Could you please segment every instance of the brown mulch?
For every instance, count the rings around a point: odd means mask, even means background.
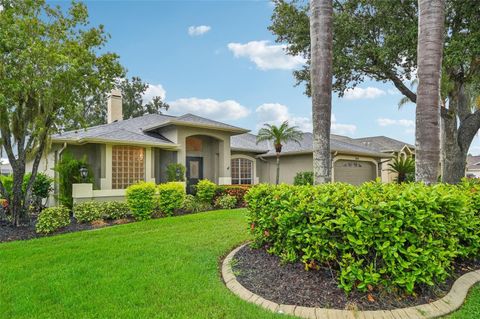
[[[340,309],[359,310],[387,310],[418,305],[432,302],[446,295],[456,279],[463,274],[473,270],[480,269],[480,260],[457,262],[452,276],[445,282],[432,287],[424,285],[417,288],[415,292],[416,296],[408,295],[398,292],[374,289],[369,293],[353,291],[347,296],[343,290],[338,287],[337,274],[336,270],[326,267],[322,267],[318,270],[305,271],[303,263],[282,263],[279,257],[269,254],[263,249],[255,249],[245,246],[234,256],[233,270],[239,282],[247,289],[271,301],[281,304]]]
[[[25,226],[17,227],[13,227],[10,223],[4,222],[0,222],[0,243],[5,242],[21,240],[26,240],[43,237],[52,236],[60,234],[80,231],[94,229],[101,227],[106,227],[120,224],[118,221],[110,220],[95,221],[91,223],[77,223],[73,217],[69,226],[62,228],[55,232],[51,234],[47,235],[37,234],[35,231],[35,220],[32,220],[30,224]],[[122,219],[121,223],[133,222],[133,219]]]

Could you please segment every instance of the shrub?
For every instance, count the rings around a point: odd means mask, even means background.
[[[83,167],[87,168],[89,172],[85,182],[92,183],[93,181],[93,174],[89,165],[86,160],[86,157],[80,160],[74,158],[72,154],[68,152],[64,152],[60,161],[56,164],[54,169],[59,175],[59,192],[58,199],[61,204],[69,208],[73,208],[72,188],[72,184],[84,182],[84,181],[80,174],[80,169]]]
[[[169,183],[161,184],[157,186],[158,190],[158,199],[159,207],[160,211],[168,216],[173,215],[174,211],[181,208],[184,202],[186,193],[185,192],[185,187],[182,183],[174,182]]]
[[[246,193],[250,188],[252,186],[248,185],[219,185],[221,186],[217,186],[217,191],[216,196],[217,198],[226,195],[234,196],[237,200],[236,207],[245,207],[246,205],[244,198]]]
[[[222,209],[232,209],[236,207],[237,202],[237,198],[233,196],[229,195],[224,195],[220,197],[218,197],[215,201],[215,206]]]
[[[198,182],[196,186],[196,195],[199,200],[205,203],[213,204],[212,203],[216,192],[217,186],[216,184],[206,179]]]
[[[0,180],[2,183],[4,187],[8,194],[10,194],[12,193],[13,183],[13,175],[3,176],[5,175],[0,175]]]
[[[84,202],[75,204],[73,210],[74,216],[77,221],[81,223],[91,222],[95,220],[102,219],[102,215],[103,211],[102,207],[102,203],[94,201]]]
[[[70,224],[70,214],[69,209],[63,206],[59,206],[57,207],[51,207],[44,210],[39,214],[36,225],[36,232],[46,234],[51,233],[57,230]]]
[[[172,163],[167,165],[167,178],[168,182],[181,182],[185,181],[185,173],[186,169],[185,166],[179,163]]]
[[[366,291],[368,286],[400,288],[411,294],[419,284],[431,285],[443,281],[448,276],[455,258],[469,258],[477,256],[480,250],[480,217],[478,213],[479,195],[478,188],[463,184],[458,186],[440,184],[431,187],[420,183],[386,184],[371,182],[358,187],[338,183],[315,186],[259,185],[252,188],[245,196],[249,207],[248,216],[256,247],[267,246],[269,252],[279,256],[285,261],[302,261],[307,269],[322,264],[332,265],[338,269],[339,285],[347,292],[355,289]]]
[[[126,195],[127,203],[135,219],[139,220],[143,220],[150,219],[155,210],[157,205],[156,192],[156,185],[151,182],[139,182],[128,187],[126,191]]]
[[[184,201],[182,208],[187,212],[192,213],[196,213],[211,210],[212,207],[211,204],[202,202],[198,200],[195,196],[191,195],[186,195]]]
[[[109,201],[111,202],[100,202],[100,208],[102,213],[102,217],[105,219],[113,220],[126,218],[130,216],[131,214],[128,204],[125,202]]]
[[[294,180],[294,185],[313,185],[314,178],[313,176],[313,172],[309,171],[305,172],[299,172],[295,175]]]

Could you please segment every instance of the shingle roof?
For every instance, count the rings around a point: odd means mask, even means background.
[[[191,114],[186,114],[179,117],[157,114],[151,114],[139,117],[97,126],[66,132],[52,136],[52,141],[65,142],[75,142],[79,143],[98,140],[116,142],[134,142],[155,145],[175,146],[175,144],[161,135],[152,131],[157,128],[170,125],[176,125],[199,126],[222,130],[226,130],[238,133],[243,133],[249,131],[223,123],[207,119]]]
[[[386,157],[386,154],[381,153],[366,147],[353,143],[348,142],[349,138],[332,134],[330,143],[331,151],[334,152],[340,152],[348,154],[354,154],[378,157]],[[254,140],[256,137],[251,134],[243,134],[232,137],[231,144],[232,149],[238,149],[254,151],[260,153],[260,149],[267,147],[268,151],[261,155],[267,157],[276,155],[274,148],[269,143],[261,144],[255,148],[240,147],[251,145],[251,143],[255,144]],[[287,155],[292,154],[313,152],[313,137],[312,133],[303,133],[303,137],[300,143],[294,142],[289,142],[284,144],[282,150],[282,154]]]
[[[351,139],[355,142],[361,143],[364,146],[372,149],[379,152],[397,151],[401,151],[406,144],[410,149],[415,150],[415,146],[411,144],[407,143],[394,139],[384,136],[374,136],[370,137]]]
[[[261,142],[258,145],[256,142],[256,135],[248,133],[244,133],[246,134],[236,135],[231,137],[231,149],[233,150],[248,151],[256,153],[267,153],[270,148],[267,141]]]

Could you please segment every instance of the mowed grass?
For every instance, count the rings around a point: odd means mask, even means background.
[[[0,318],[243,318],[288,318],[284,315],[276,315],[241,300],[230,292],[224,285],[219,274],[219,263],[222,257],[234,247],[249,239],[243,210],[223,210],[172,218],[167,218],[33,240],[0,244]],[[473,289],[465,306],[451,318],[478,318],[480,311],[480,288]]]
[[[154,220],[33,240],[0,244],[0,318],[270,318],[279,317],[254,305],[244,302],[230,292],[223,284],[219,271],[219,263],[222,257],[233,248],[249,238],[246,225],[244,211],[240,210],[214,211],[200,214]]]

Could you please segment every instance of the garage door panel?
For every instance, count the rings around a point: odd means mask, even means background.
[[[334,182],[343,182],[355,185],[359,185],[367,181],[375,180],[376,176],[376,169],[375,165],[371,162],[364,161],[346,160],[337,160],[334,165]]]

